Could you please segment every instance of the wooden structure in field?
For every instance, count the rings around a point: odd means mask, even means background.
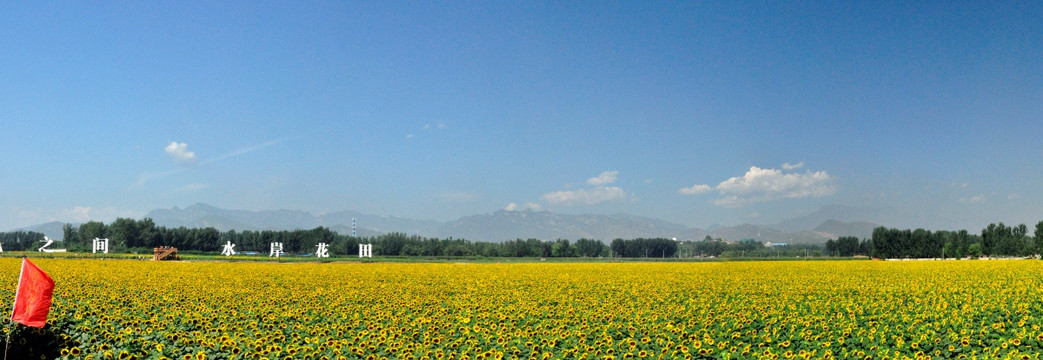
[[[178,249],[174,247],[164,246],[154,247],[154,259],[152,259],[156,261],[163,260],[180,260],[179,256],[177,255]]]

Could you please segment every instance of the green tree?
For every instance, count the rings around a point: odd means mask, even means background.
[[[825,244],[825,249],[827,256],[838,256],[837,246],[837,242],[832,239],[828,239],[826,243]]]
[[[151,218],[144,218],[138,222],[137,229],[138,227],[140,246],[147,248],[151,248],[159,246],[160,239],[160,229],[158,229]]]
[[[627,245],[626,241],[620,238],[616,238],[611,242],[610,247],[613,255],[619,257],[623,257],[627,256]]]
[[[968,255],[969,255],[974,258],[980,257],[983,254],[982,249],[982,244],[980,243],[974,243],[969,246],[968,251]]]
[[[67,223],[63,225],[63,240],[67,249],[71,251],[84,251],[88,248],[86,246],[80,238],[78,229],[71,224]]]
[[[127,249],[137,248],[141,247],[137,221],[127,218],[118,218],[108,226],[106,231],[109,239],[110,251],[121,251]]]
[[[955,244],[956,244],[954,257],[961,258],[967,255],[969,250],[969,247],[971,243],[971,238],[969,232],[966,230],[961,230],[956,233],[954,240]]]
[[[551,247],[551,256],[556,257],[571,257],[575,256],[574,251],[574,247],[570,245],[569,241],[566,239],[559,239],[553,243]]]
[[[1043,221],[1036,224],[1034,235],[1034,242],[1036,246],[1036,254],[1043,254]]]
[[[860,249],[859,240],[857,237],[849,236],[844,237],[840,237],[834,242],[835,250],[839,256],[849,257],[860,253]]]
[[[106,227],[103,223],[95,221],[90,221],[80,225],[79,230],[80,235],[80,239],[87,244],[91,244],[91,241],[96,238],[106,238]]]
[[[602,241],[582,238],[577,240],[574,246],[577,256],[588,257],[597,257],[601,255],[605,247]]]
[[[1012,228],[1012,246],[1016,246],[1018,253],[1013,253],[1010,255],[1030,255],[1034,254],[1032,242],[1027,240],[1028,229],[1025,224],[1020,224],[1017,226]]]
[[[708,236],[702,241],[696,242],[693,250],[699,255],[716,257],[721,255],[727,249],[727,245],[722,239],[712,239]]]

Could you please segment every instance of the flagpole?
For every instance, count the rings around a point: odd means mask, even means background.
[[[5,349],[4,353],[3,360],[6,360],[6,358],[9,346],[11,332],[13,332],[13,325],[9,326],[5,342]]]
[[[17,301],[21,283],[23,274],[24,274],[25,262],[27,257],[23,253],[22,257],[23,261],[20,267],[20,271],[18,281],[15,294],[14,301],[12,305],[11,317],[13,319],[15,308]]]
[[[13,321],[9,320],[10,324],[6,335],[4,357],[3,355],[3,360],[6,360],[7,355],[10,342],[11,334],[13,331],[14,325]],[[24,273],[25,261],[26,257],[23,253],[23,261],[20,270],[18,284],[21,284],[22,277]],[[14,315],[15,304],[17,303],[18,295],[18,287],[16,287],[15,297],[15,301],[12,305],[12,319]]]

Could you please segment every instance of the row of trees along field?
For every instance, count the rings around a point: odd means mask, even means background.
[[[238,252],[267,253],[271,242],[281,242],[286,253],[300,254],[314,252],[318,243],[327,243],[332,254],[357,256],[359,244],[374,244],[374,255],[393,256],[573,257],[744,257],[851,256],[860,255],[884,258],[953,258],[968,256],[1031,256],[1043,253],[1043,220],[1036,225],[1034,235],[1030,238],[1027,225],[1007,226],[1002,223],[990,225],[981,231],[981,235],[971,234],[965,230],[955,231],[903,230],[880,227],[874,229],[871,240],[845,237],[827,241],[824,245],[802,244],[768,247],[761,242],[749,239],[731,243],[708,236],[701,241],[679,242],[663,238],[615,239],[608,246],[599,240],[592,239],[543,241],[538,239],[517,239],[501,243],[475,242],[463,239],[441,239],[394,233],[370,237],[354,237],[338,234],[324,227],[307,230],[281,231],[233,231],[221,232],[212,228],[169,228],[158,226],[149,218],[139,220],[120,218],[109,224],[93,221],[77,226],[66,224],[63,229],[64,244],[54,244],[51,248],[66,247],[69,251],[90,252],[93,238],[109,238],[110,251],[119,252],[148,253],[156,246],[175,246],[183,251],[217,253],[226,242],[234,243]],[[39,232],[17,231],[0,233],[0,243],[6,251],[33,250],[45,237]]]
[[[44,240],[44,234],[39,232],[15,231],[13,232],[0,232],[0,242],[4,251],[23,251],[37,248],[41,245],[40,242]]]
[[[1043,253],[1043,220],[1036,224],[1034,235],[1029,237],[1027,225],[1007,226],[1003,223],[989,224],[979,235],[969,234],[966,230],[954,231],[940,231],[932,232],[924,229],[908,230],[891,229],[880,227],[874,229],[871,241],[871,256],[883,258],[959,258],[967,256],[1033,256]]]
[[[818,257],[824,255],[822,245],[814,244],[791,244],[767,246],[762,242],[751,239],[746,239],[735,242],[728,242],[722,239],[706,236],[702,241],[690,241],[680,242],[678,252],[680,257],[709,257],[742,258],[792,257]]]
[[[574,242],[564,239],[545,241],[537,239],[518,239],[500,243],[474,242],[463,239],[444,239],[392,233],[369,237],[355,237],[338,234],[324,227],[307,230],[281,231],[234,231],[220,232],[212,228],[169,228],[158,226],[150,219],[139,220],[120,218],[109,224],[93,221],[76,227],[70,224],[63,226],[64,245],[69,251],[90,252],[94,238],[109,238],[110,251],[121,252],[149,253],[154,246],[172,246],[187,252],[219,252],[226,242],[234,243],[236,252],[268,253],[271,242],[281,242],[285,252],[294,254],[313,253],[320,242],[328,244],[331,254],[357,256],[359,244],[373,244],[374,255],[393,256],[452,256],[523,257],[613,257],[612,249],[599,240],[581,239]],[[613,242],[625,251],[616,253],[628,257],[643,256],[647,253],[651,257],[673,257],[678,249],[672,240],[664,239],[617,239]],[[25,243],[30,244],[43,239],[41,235]]]

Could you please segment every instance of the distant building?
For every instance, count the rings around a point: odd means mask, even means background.
[[[788,246],[787,245],[787,243],[781,242],[764,242],[765,247]]]

